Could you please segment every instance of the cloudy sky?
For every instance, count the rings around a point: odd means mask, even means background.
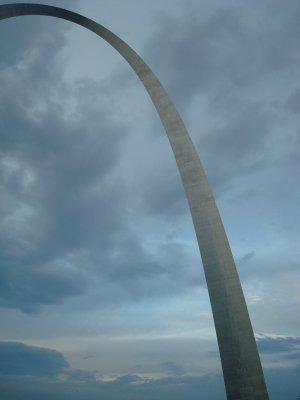
[[[118,53],[95,35],[68,22],[48,17],[26,16],[0,22],[0,176],[1,192],[0,215],[0,394],[5,400],[104,399],[110,400],[225,399],[225,393],[212,316],[200,257],[182,185],[167,139],[155,110],[138,79]],[[257,339],[271,400],[296,399],[300,392],[298,383],[300,358],[299,313],[299,142],[300,82],[299,78],[300,4],[298,0],[244,0],[48,0],[48,4],[64,7],[94,19],[121,37],[141,55],[163,83],[182,116],[198,150],[216,197],[238,268]]]

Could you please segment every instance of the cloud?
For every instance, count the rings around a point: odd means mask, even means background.
[[[256,252],[252,251],[250,252],[249,252],[243,255],[240,260],[239,262],[240,264],[244,264],[251,260],[255,255],[255,253]]]
[[[288,9],[278,2],[276,8],[269,2],[267,7],[257,7],[255,12],[252,6],[250,14],[249,4],[237,5],[228,5],[220,7],[207,18],[202,19],[194,15],[184,18],[179,22],[168,18],[163,25],[162,31],[157,33],[157,46],[154,38],[151,46],[147,51],[163,75],[164,82],[168,82],[169,89],[177,104],[190,104],[190,100],[197,92],[208,95],[212,102],[219,97],[217,93],[227,97],[236,88],[246,87],[266,77],[267,74],[285,70],[291,70],[295,72],[298,59],[295,45],[299,34],[299,26],[297,22],[297,16],[299,12],[299,5],[297,1],[292,1]],[[264,17],[264,25],[258,22]],[[224,100],[223,107],[228,108]],[[271,14],[269,7],[273,9]]]
[[[265,369],[265,376],[267,387],[269,391],[270,398],[277,400],[281,400],[287,397],[296,399],[300,392],[299,377],[300,368],[298,364],[298,366],[294,368],[273,368]]]
[[[91,371],[75,369],[68,369],[69,365],[62,354],[54,350],[32,346],[14,342],[0,342],[0,373],[6,377],[0,380],[1,393],[5,393],[8,397],[13,395],[18,399],[21,394],[23,399],[38,399],[40,395],[45,399],[73,394],[75,399],[84,399],[93,400],[100,396],[104,396],[113,400],[121,398],[125,400],[141,397],[147,400],[155,398],[159,400],[172,396],[178,400],[184,396],[195,400],[201,392],[203,398],[217,399],[224,395],[224,388],[221,376],[212,374],[201,376],[188,375],[180,363],[168,361],[160,363],[161,370],[171,375],[170,377],[159,378],[155,379],[137,375],[120,375],[108,380],[102,378],[97,371]],[[297,374],[297,368],[278,369],[265,369],[267,382],[271,390],[270,395],[276,400],[282,400],[275,389],[275,380],[279,386],[284,378],[285,384],[289,381],[288,392],[294,395],[296,387],[295,382]],[[299,345],[299,338],[276,338],[264,337],[259,340],[261,351],[274,352],[290,350]],[[58,380],[54,377],[61,373],[65,380]],[[31,386],[30,376],[35,379]]]
[[[294,149],[297,145],[294,129],[285,121],[284,126],[280,126],[282,120],[285,116],[283,100],[293,92],[299,64],[297,45],[299,34],[299,26],[297,19],[299,12],[299,3],[293,0],[288,9],[277,1],[275,6],[271,3],[255,8],[246,3],[224,6],[223,2],[207,18],[186,13],[180,20],[168,17],[145,51],[172,97],[189,128],[217,198],[234,192],[231,197],[237,197],[243,191],[248,200],[257,195],[259,185],[248,186],[253,180],[259,184],[262,180],[275,179],[276,172],[274,166],[278,157],[273,151],[278,144],[278,138],[284,130],[284,136],[291,138],[282,144],[283,152],[287,157],[294,157]],[[296,100],[296,92],[288,103],[294,110]],[[270,90],[269,83],[272,79],[277,79]]]
[[[65,271],[63,266],[59,268],[53,264],[45,265],[41,268],[29,267],[25,276],[20,276],[17,271],[10,272],[8,271],[1,271],[2,282],[1,283],[1,292],[2,306],[9,307],[19,307],[23,312],[32,313],[40,312],[40,306],[44,304],[58,304],[64,299],[70,296],[78,295],[84,292],[86,285],[79,273],[69,273]],[[7,267],[11,263],[6,263]]]
[[[186,272],[183,280],[181,267],[173,274],[175,255],[168,257],[166,266],[162,266],[158,256],[149,256],[138,236],[133,234],[127,215],[132,195],[123,192],[123,185],[118,168],[122,155],[121,151],[128,134],[128,126],[116,121],[113,113],[106,101],[106,86],[87,79],[68,84],[62,78],[59,54],[65,45],[65,28],[60,26],[45,33],[41,32],[39,39],[26,42],[28,49],[0,71],[0,78],[2,85],[3,106],[0,110],[2,129],[1,175],[4,199],[0,213],[3,232],[0,236],[1,254],[1,286],[0,303],[1,307],[18,308],[27,314],[41,312],[43,306],[60,304],[70,298],[87,294],[98,286],[103,288],[98,295],[102,304],[143,299],[159,295],[164,296],[176,293],[178,280],[187,284],[179,286],[180,290],[187,290],[189,283],[195,281]],[[150,195],[144,209],[148,208],[150,216],[158,213],[159,205],[164,201],[166,210],[172,202],[173,192],[171,186],[157,205]],[[183,246],[176,245],[177,264],[188,264]],[[175,279],[166,291],[165,282],[172,274]],[[177,213],[178,207],[174,207],[173,213]]]
[[[271,354],[286,353],[282,355],[287,359],[300,359],[300,337],[276,337],[265,336],[257,338],[257,344],[260,352],[267,354]]]
[[[95,373],[98,371],[90,371],[84,370],[77,369],[73,370],[67,371],[66,375],[65,375],[68,380],[78,382],[94,382],[95,380]]]
[[[112,386],[126,386],[143,382],[143,379],[140,377],[136,375],[132,375],[128,374],[129,375],[123,375],[116,378],[113,382]]]
[[[54,376],[64,371],[69,365],[62,354],[57,351],[49,349],[33,346],[29,346],[22,343],[14,342],[0,342],[0,373],[10,375],[21,375],[44,376]]]
[[[168,361],[161,363],[160,366],[162,369],[164,371],[174,376],[181,376],[185,374],[186,372],[183,366],[179,363],[171,361]]]
[[[233,115],[219,128],[210,130],[205,137],[201,140],[201,144],[206,155],[206,165],[210,178],[212,184],[218,196],[220,190],[227,190],[237,183],[237,179],[241,179],[245,182],[248,175],[254,175],[259,169],[264,167],[265,163],[265,155],[274,117],[261,103],[255,102],[244,106]]]
[[[177,377],[157,379],[144,378],[134,375],[122,375],[112,380],[106,381],[107,380],[87,381],[58,381],[54,382],[49,380],[35,381],[35,390],[30,386],[25,386],[23,381],[16,379],[13,386],[10,380],[4,382],[0,381],[0,386],[1,392],[8,396],[13,396],[17,399],[22,395],[24,400],[30,399],[35,400],[42,397],[46,399],[59,398],[72,396],[73,399],[78,400],[84,399],[95,400],[100,397],[107,398],[114,400],[120,399],[125,400],[142,398],[146,400],[151,399],[161,400],[172,397],[177,400],[181,400],[182,396],[187,396],[193,400],[198,398],[201,392],[203,399],[208,399],[216,400],[222,396],[225,395],[221,377],[220,376],[190,377],[181,378]]]
[[[97,96],[101,89],[97,90],[89,81],[78,83],[74,89],[62,82],[58,56],[65,43],[65,27],[53,24],[52,28],[40,24],[41,18],[33,21],[23,46],[28,49],[14,54],[8,66],[4,66],[0,72],[0,79],[3,90],[0,97],[6,98],[0,110],[1,118],[1,184],[3,188],[2,218],[1,225],[5,233],[1,233],[1,305],[5,307],[17,307],[26,312],[38,312],[43,304],[60,304],[66,298],[79,295],[85,292],[87,279],[83,271],[88,262],[82,254],[90,248],[107,248],[115,229],[122,231],[122,221],[117,210],[118,199],[115,195],[117,190],[106,180],[117,163],[120,148],[125,136],[125,127],[122,136],[117,135],[120,125],[113,122],[107,114],[107,107],[95,106]],[[42,31],[37,36],[34,29]],[[114,214],[107,210],[114,209]]]
[[[89,381],[84,382],[80,381],[64,381],[36,380],[32,386],[24,384],[22,380],[15,378],[14,383],[8,379],[0,382],[1,393],[18,399],[29,400],[36,400],[42,397],[46,400],[56,398],[71,397],[76,400],[95,400],[100,397],[115,400],[120,399],[125,400],[142,398],[146,400],[154,399],[161,400],[168,398],[179,400],[186,397],[192,400],[199,398],[199,392],[203,400],[217,400],[225,396],[225,388],[220,375],[191,376],[173,377],[155,379],[143,378],[132,375],[122,375],[112,380],[106,381],[105,380]],[[282,400],[286,395],[290,398],[296,398],[299,388],[298,379],[299,368],[279,368],[277,369],[266,369],[266,377],[267,383],[271,390],[268,392],[273,400]]]
[[[300,113],[300,89],[298,89],[293,92],[290,95],[286,101],[285,107],[286,105],[286,110],[297,115],[299,115]]]
[[[51,28],[51,24],[53,21],[48,18],[41,19],[36,17],[27,16],[21,19],[19,18],[12,18],[7,20],[1,21],[0,30],[2,38],[6,38],[6,40],[1,40],[0,43],[1,54],[5,54],[5,57],[1,57],[0,64],[1,68],[13,65],[22,59],[32,46],[33,42],[41,41],[40,37],[41,31],[45,38],[45,31],[49,30],[48,38],[52,36],[52,43],[57,46],[61,40],[63,46],[63,38],[60,31],[56,32]],[[48,46],[48,50],[53,54],[53,47],[51,52],[51,46]],[[12,47],[11,43],[15,44]]]
[[[2,232],[0,236],[1,256],[1,283],[0,306],[10,308],[17,308],[26,313],[40,313],[43,306],[61,304],[69,298],[86,295],[97,290],[97,303],[109,304],[175,294],[179,288],[185,292],[194,278],[187,267],[183,278],[181,265],[190,265],[184,245],[177,244],[167,258],[166,265],[162,266],[159,255],[149,255],[138,234],[134,234],[129,214],[135,193],[125,193],[120,173],[120,162],[122,158],[122,149],[129,135],[128,125],[117,121],[112,109],[107,102],[107,84],[97,83],[89,79],[68,83],[63,80],[60,53],[65,45],[65,27],[60,25],[39,34],[39,39],[26,42],[28,49],[0,71],[2,106],[0,110],[1,119],[1,183],[3,190],[3,200],[0,212]],[[150,217],[157,213],[161,203],[172,215],[178,212],[177,202],[172,200],[174,192],[170,184],[163,199],[148,196],[146,204],[140,212],[142,220],[146,208]],[[166,257],[166,246],[161,246],[161,256]],[[172,276],[172,284],[165,288],[165,283]],[[179,267],[173,273],[175,260]]]
[[[1,23],[0,98],[0,174],[1,194],[0,217],[0,306],[6,319],[5,334],[18,340],[36,338],[54,341],[63,336],[71,348],[72,369],[62,364],[53,375],[1,375],[0,390],[4,397],[20,400],[57,399],[157,399],[208,398],[212,400],[226,397],[221,375],[196,375],[220,368],[208,296],[200,287],[204,278],[185,198],[174,161],[163,132],[142,88],[127,74],[109,70],[105,80],[83,77],[85,66],[90,63],[100,76],[106,59],[91,40],[80,39],[96,58],[85,57],[86,53],[74,44],[79,37],[73,24],[44,17],[26,17]],[[264,332],[297,332],[295,316],[299,308],[295,275],[297,258],[291,250],[297,228],[293,204],[298,204],[292,168],[296,160],[296,117],[298,94],[295,85],[298,61],[296,52],[299,27],[296,2],[287,7],[277,0],[252,7],[246,3],[213,3],[208,13],[197,12],[188,15],[186,5],[166,13],[168,20],[156,18],[152,27],[156,32],[142,53],[167,88],[187,123],[216,193],[222,216],[227,224],[246,294],[254,327]],[[297,378],[295,368],[266,370],[271,397],[276,400],[296,398]],[[295,364],[298,356],[297,344],[276,342],[266,336],[261,342],[263,358],[285,366]],[[90,6],[80,3],[93,16],[94,9],[107,22],[107,17],[92,0]],[[159,335],[153,343],[136,340],[134,334]],[[193,334],[215,341],[208,346],[190,338]],[[82,62],[71,64],[65,52],[78,54]],[[119,24],[118,31],[130,38],[131,29]],[[165,336],[177,334],[185,340],[166,342]],[[74,38],[72,49],[66,47]],[[114,8],[111,21],[116,21]],[[119,350],[125,349],[121,360]]]

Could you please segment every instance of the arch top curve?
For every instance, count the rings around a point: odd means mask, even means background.
[[[77,13],[51,5],[31,3],[12,3],[0,5],[0,20],[19,16],[32,15],[50,16],[70,21],[79,25],[95,33],[107,42],[122,55],[140,79],[156,108],[169,139],[182,180],[189,205],[203,263],[215,324],[228,400],[247,400],[251,392],[251,400],[267,400],[268,396],[257,348],[245,300],[231,251],[213,194],[197,153],[181,118],[165,90],[153,72],[137,53],[123,40],[102,25]]]
[[[143,60],[126,42],[102,25],[90,19],[72,11],[51,5],[31,3],[14,3],[8,4],[0,5],[0,20],[20,16],[33,15],[48,16],[66,20],[79,25],[91,31],[100,37],[113,47],[129,64],[141,81],[149,95],[160,117],[162,123],[165,129],[174,152],[178,147],[172,139],[175,134],[175,128],[176,128],[178,142],[184,135],[185,139],[185,148],[188,144],[190,149],[194,154],[195,159],[199,158],[196,152],[180,116],[171,100],[160,82],[153,72]]]

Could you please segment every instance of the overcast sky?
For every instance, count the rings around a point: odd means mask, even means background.
[[[0,174],[1,195],[0,212],[0,394],[7,400],[102,399],[109,400],[226,399],[215,333],[202,264],[184,192],[167,138],[152,104],[137,77],[118,53],[97,36],[69,22],[47,17],[26,16],[0,21]],[[299,208],[300,8],[299,0],[231,0],[48,0],[48,4],[64,7],[92,18],[117,34],[139,53],[165,86],[183,119],[197,148],[215,195],[239,271],[272,400],[295,399],[300,395],[299,378],[300,350],[299,321]]]

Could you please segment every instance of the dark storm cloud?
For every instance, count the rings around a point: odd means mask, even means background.
[[[171,219],[176,220],[184,215],[188,209],[183,187],[180,181],[179,173],[174,174],[166,174],[163,176],[157,177],[151,181],[145,191],[142,195],[145,206],[145,211],[150,215],[169,220]]]
[[[134,375],[126,375],[120,376],[112,381],[104,381],[100,380],[83,382],[81,379],[77,382],[72,380],[61,381],[47,380],[35,380],[34,385],[29,385],[20,379],[16,379],[12,380],[8,378],[4,381],[0,381],[0,385],[1,393],[8,397],[12,397],[17,400],[37,400],[41,398],[47,400],[68,398],[71,397],[75,400],[96,400],[100,398],[108,398],[112,400],[122,399],[123,400],[141,399],[150,400],[163,400],[167,398],[178,400],[185,398],[193,400],[199,399],[199,392],[202,400],[218,400],[225,397],[225,391],[221,375],[212,375],[194,376],[171,377],[156,379],[144,378]],[[298,380],[299,368],[275,368],[273,369],[266,369],[266,378],[267,384],[270,389],[270,397],[275,400],[281,400],[286,397],[295,399],[298,394],[299,386]]]
[[[18,260],[14,262],[9,259],[2,258],[3,268],[0,274],[1,278],[0,290],[1,292],[1,306],[12,308],[16,307],[27,313],[35,313],[40,311],[40,306],[47,304],[58,304],[67,297],[82,294],[86,287],[84,279],[79,273],[66,272],[63,268],[55,268],[55,265],[41,265],[37,267],[34,265],[25,265],[26,272],[23,272],[23,267]]]
[[[148,181],[140,179],[140,166],[136,166],[136,186],[128,189],[119,165],[133,125],[127,121],[121,124],[122,116],[110,91],[127,96],[127,90],[134,80],[129,78],[127,85],[115,74],[103,84],[90,79],[68,83],[63,77],[64,59],[61,52],[66,44],[65,34],[72,24],[54,19],[38,17],[5,22],[0,62],[0,115],[1,159],[0,174],[1,194],[0,217],[0,306],[20,309],[27,313],[40,312],[45,305],[68,303],[63,307],[51,308],[64,321],[71,343],[75,337],[106,332],[102,325],[108,324],[111,333],[111,307],[121,306],[120,335],[149,326],[160,333],[160,325],[179,331],[178,322],[162,318],[157,308],[169,307],[164,299],[173,296],[178,302],[185,293],[191,298],[195,289],[205,282],[198,255],[191,254],[190,242],[186,245],[178,240],[177,232],[188,209],[174,164],[169,168],[174,172],[167,174],[164,163]],[[180,113],[195,115],[193,100],[202,97],[201,111],[214,121],[207,125],[199,120],[195,140],[217,194],[222,194],[234,186],[236,210],[250,194],[245,191],[251,178],[255,182],[253,191],[268,184],[270,176],[275,179],[279,194],[270,196],[262,213],[267,214],[276,201],[281,204],[276,215],[282,215],[287,197],[278,178],[278,165],[282,165],[282,158],[270,157],[267,152],[280,137],[274,134],[284,111],[284,118],[294,118],[298,105],[298,94],[294,85],[277,101],[265,99],[276,82],[293,80],[296,72],[299,25],[295,1],[288,7],[278,0],[262,2],[257,1],[250,12],[245,4],[226,8],[223,3],[219,11],[204,19],[184,15],[182,24],[170,19],[168,25],[145,50],[146,58],[178,104]],[[107,381],[105,362],[103,370],[70,369],[62,354],[44,349],[36,351],[48,365],[48,372],[29,376],[10,372],[0,377],[0,392],[3,397],[18,400],[62,399],[87,400],[131,400],[200,399],[218,400],[226,397],[222,375],[189,376],[187,362],[155,361],[158,379],[136,375],[114,375],[114,380]],[[273,314],[273,294],[279,286],[284,290],[283,278],[295,269],[288,257],[271,256],[265,261],[253,243],[237,258],[242,270],[242,278],[264,285],[265,298],[257,304],[261,312],[268,303],[271,310],[266,320]],[[265,369],[271,399],[297,398],[299,368],[277,369]],[[285,339],[273,344],[272,338],[261,338],[262,353],[292,364],[298,357],[297,344]],[[127,318],[128,302],[140,302],[153,299],[158,306],[152,310],[152,302],[137,305],[142,322]],[[143,218],[158,230],[148,235],[155,240],[155,249],[148,250],[144,239]],[[149,151],[133,145],[132,153],[138,153],[142,162]],[[288,315],[285,301],[276,308],[277,317]],[[98,356],[90,355],[94,341],[89,341],[88,354],[94,369]],[[170,353],[159,360],[179,360],[170,344]],[[52,336],[45,326],[34,336]],[[164,133],[155,121],[150,131]],[[253,214],[245,212],[243,224],[247,225]],[[7,48],[7,36],[19,45]],[[15,354],[25,352],[24,348],[13,345]],[[57,5],[70,8],[70,2],[56,1]],[[165,224],[172,228],[163,238]],[[38,316],[21,316],[25,322]],[[190,325],[190,310],[187,316],[187,331]],[[48,313],[39,316],[42,325]],[[207,370],[200,358],[198,367]],[[158,164],[155,152],[149,156]],[[144,365],[134,371],[148,371]],[[55,338],[62,333],[54,327]],[[294,143],[285,135],[284,143]],[[268,166],[273,174],[263,173]],[[254,90],[263,91],[262,99]],[[211,359],[220,355],[211,351]],[[25,346],[30,355],[32,346]],[[128,370],[133,361],[129,357]],[[255,236],[262,232],[256,228]],[[99,314],[92,314],[97,307]]]
[[[65,33],[70,24],[52,20],[41,26],[39,18],[31,19],[30,29],[24,24],[23,50],[3,47],[3,54],[8,54],[9,62],[2,65],[0,103],[1,156],[3,166],[0,170],[0,179],[4,186],[0,212],[2,217],[1,250],[1,288],[0,305],[17,308],[25,312],[39,312],[42,305],[59,304],[70,297],[95,293],[92,304],[113,304],[188,293],[205,280],[189,249],[169,236],[149,255],[131,220],[132,210],[129,205],[137,193],[126,193],[118,168],[131,126],[116,124],[119,115],[114,115],[109,103],[109,90],[119,93],[118,80],[101,84],[87,79],[69,84],[62,79],[63,63],[60,52],[65,46]],[[280,35],[279,26],[267,19],[267,26],[261,31],[245,18],[242,8],[220,10],[205,21],[186,20],[181,27],[169,20],[170,35],[161,34],[152,46],[153,57],[169,72],[162,80],[168,83],[176,102],[184,108],[199,90],[206,95],[205,106],[208,113],[216,112],[220,119],[213,127],[207,127],[202,138],[197,139],[212,183],[218,195],[224,193],[233,178],[237,192],[246,186],[248,176],[262,170],[267,161],[266,149],[276,118],[273,110],[261,101],[238,91],[249,89],[271,70],[270,59],[275,57],[276,38]],[[175,226],[186,213],[188,207],[176,172],[169,174],[157,173],[155,178],[140,187],[142,206],[135,210],[137,221],[146,217],[150,220],[164,221]],[[276,71],[294,70],[295,57],[291,52],[293,40],[282,50],[288,59],[276,64]],[[291,12],[285,12],[284,24],[293,36],[298,32]],[[287,101],[287,107],[294,109],[296,94]],[[10,28],[14,41],[17,29],[13,24]],[[265,40],[258,40],[260,34]]]
[[[53,376],[60,373],[69,366],[69,365],[62,354],[54,350],[33,346],[29,346],[22,343],[12,342],[0,342],[0,374],[15,375]]]
[[[214,104],[219,97],[216,93],[223,94],[225,98],[233,92],[236,88],[255,83],[269,74],[284,70],[296,73],[299,60],[297,52],[297,45],[300,35],[299,23],[299,2],[291,1],[288,8],[283,4],[278,3],[276,8],[270,0],[267,7],[257,7],[247,4],[224,7],[217,10],[207,19],[201,21],[201,16],[192,15],[188,24],[185,18],[181,24],[170,19],[164,24],[163,31],[159,33],[157,45],[152,44],[146,53],[150,54],[157,66],[162,71],[165,82],[169,82],[169,88],[178,105],[182,102],[188,104],[193,95],[200,92],[210,96],[210,99]],[[227,107],[225,101],[222,107]]]
[[[127,375],[122,375],[115,379],[113,386],[117,386],[115,387],[122,386],[126,386],[138,383],[142,381],[142,378],[136,375],[133,375],[129,374]]]
[[[183,245],[175,243],[173,244],[169,243],[164,246],[166,248],[158,248],[155,256],[147,254],[143,249],[137,238],[131,238],[129,233],[125,244],[118,240],[114,243],[112,249],[109,249],[101,255],[95,254],[95,258],[92,263],[99,266],[93,279],[102,290],[97,289],[97,301],[108,306],[124,305],[127,301],[136,303],[151,299],[159,299],[177,297],[203,285],[204,278],[196,263],[196,267],[186,253]],[[112,261],[111,255],[116,251],[117,253]]]
[[[127,221],[127,204],[134,194],[124,192],[123,185],[118,174],[118,166],[129,127],[115,123],[113,112],[108,103],[108,84],[100,85],[88,79],[74,82],[71,86],[62,79],[63,68],[59,54],[65,45],[66,24],[51,20],[52,25],[40,25],[39,19],[32,19],[30,31],[26,33],[23,45],[26,50],[14,52],[9,63],[0,70],[1,91],[0,98],[1,162],[2,166],[0,175],[3,194],[0,210],[3,228],[0,235],[1,257],[1,282],[0,305],[4,307],[17,308],[27,313],[40,312],[43,305],[59,304],[69,297],[83,295],[100,285],[101,291],[97,295],[103,304],[129,300],[138,300],[147,297],[164,296],[187,290],[195,282],[194,272],[190,271],[188,258],[183,247],[176,243],[169,256],[164,246],[160,251],[166,261],[163,267],[158,256],[149,257],[143,248],[139,237],[133,235]],[[156,214],[162,200],[158,197],[158,205],[150,195],[145,207],[152,214]],[[166,206],[174,195],[173,185],[163,185],[166,189],[163,198]],[[175,200],[171,208],[172,214],[177,212],[178,206]],[[7,29],[14,30],[14,24]],[[9,53],[10,48],[2,50]]]
[[[255,252],[253,251],[251,252],[249,252],[242,256],[239,262],[241,263],[239,264],[244,264],[251,260],[255,255]]]
[[[300,113],[300,89],[297,89],[289,96],[286,102],[286,110],[287,110],[297,115],[299,115]]]
[[[195,400],[201,392],[203,399],[217,399],[224,396],[224,387],[221,375],[205,375],[200,377],[187,375],[181,363],[167,361],[160,364],[160,369],[173,376],[155,379],[133,375],[121,375],[110,381],[102,380],[96,371],[76,370],[68,369],[69,365],[62,354],[54,350],[32,346],[14,342],[0,342],[0,386],[2,395],[11,396],[17,399],[29,399],[34,400],[42,397],[46,399],[61,398],[68,396],[79,400],[84,398],[90,400],[96,399],[100,396],[112,399],[130,399],[134,398],[153,399],[153,395],[156,399],[171,398],[180,399],[184,396]],[[297,368],[265,369],[267,383],[271,389],[270,394],[276,400],[282,400],[277,392],[277,386],[282,386],[283,379],[287,385],[286,394],[293,395],[297,387]],[[289,351],[299,344],[299,338],[282,338],[272,339],[267,336],[259,340],[258,344],[266,348],[268,352]],[[59,374],[63,374],[64,380],[58,380],[54,378]]]
[[[276,283],[276,288],[279,281],[285,277],[289,280],[289,276],[298,270],[298,266],[297,261],[293,260],[293,255],[287,254],[283,254],[271,256],[266,259],[262,254],[258,254],[253,251],[246,254],[240,258],[237,258],[236,262],[239,268],[239,272],[242,280],[257,280],[258,278],[271,281],[274,280],[271,285]],[[267,286],[268,282],[265,282],[266,287]]]
[[[252,103],[245,106],[227,122],[221,127],[208,132],[204,139],[201,140],[202,151],[205,156],[207,170],[208,170],[211,183],[218,191],[222,190],[224,185],[228,185],[231,180],[240,176],[245,180],[248,174],[252,174],[260,169],[265,163],[265,155],[271,130],[271,122],[274,116],[259,103]]]
[[[300,362],[300,338],[288,337],[271,337],[265,336],[267,337],[259,337],[257,340],[258,347],[261,352],[267,354],[271,354],[284,353],[280,355],[286,359],[298,359]]]
[[[264,6],[256,7],[249,3],[242,3],[220,7],[207,18],[196,15],[187,15],[179,21],[170,18],[162,23],[162,30],[152,38],[151,43],[145,50],[146,57],[160,77],[187,122],[197,95],[203,100],[199,106],[201,111],[215,120],[211,128],[201,121],[200,115],[195,141],[205,168],[217,197],[229,188],[234,178],[242,175],[244,183],[238,181],[240,189],[244,188],[248,178],[274,164],[274,160],[269,160],[272,149],[270,145],[275,139],[274,129],[278,126],[280,115],[284,109],[284,103],[278,102],[276,111],[272,102],[274,88],[267,82],[274,78],[279,82],[292,81],[298,78],[299,65],[298,44],[300,39],[299,18],[299,2],[291,1],[288,6],[277,1],[275,7],[273,2],[267,1]],[[287,107],[294,110],[297,105],[297,93],[293,93],[287,103]],[[261,90],[266,93],[261,101]],[[288,85],[284,90],[291,90]]]
[[[68,380],[74,381],[77,382],[94,382],[95,380],[95,372],[97,371],[90,371],[75,369],[77,370],[72,370],[68,371],[66,375]]]
[[[46,24],[43,32],[39,20],[32,21],[32,27],[24,44],[28,51],[17,53],[10,60],[13,64],[1,69],[0,76],[2,90],[0,111],[1,131],[1,182],[3,193],[1,208],[2,222],[1,243],[1,305],[7,307],[18,307],[26,312],[39,311],[39,305],[60,303],[64,298],[80,294],[85,290],[85,278],[81,272],[87,263],[79,254],[96,241],[105,248],[110,235],[119,223],[118,212],[107,212],[116,202],[115,193],[105,181],[107,175],[115,166],[122,136],[116,136],[119,127],[108,119],[106,109],[94,107],[97,90],[91,90],[89,82],[81,82],[73,91],[61,81],[60,68],[55,57],[65,44],[64,37],[65,28],[54,24],[52,29]],[[74,99],[79,103],[70,121],[64,111],[69,108],[65,103]],[[34,30],[41,30],[37,40]],[[89,93],[82,97],[82,91]],[[12,32],[15,26],[9,26]],[[36,21],[38,26],[33,28]]]
[[[299,395],[300,389],[299,379],[300,367],[298,364],[298,367],[292,368],[265,368],[265,377],[267,386],[269,390],[270,399],[279,400],[283,399],[287,397],[296,399]]]
[[[162,369],[164,371],[174,376],[181,376],[185,374],[186,372],[184,368],[180,363],[171,361],[168,361],[161,363],[160,366]]]
[[[0,22],[0,49],[2,56],[0,60],[0,66],[4,71],[9,72],[10,67],[15,66],[18,72],[22,73],[26,67],[30,66],[26,71],[28,76],[37,81],[44,79],[39,85],[42,93],[46,94],[43,90],[44,86],[47,86],[47,79],[55,81],[60,66],[53,63],[54,59],[61,49],[62,50],[66,43],[65,33],[70,29],[71,25],[64,21],[59,21],[51,17],[27,16],[22,16],[8,19]],[[16,93],[15,101],[20,101],[19,97],[23,94],[23,101],[26,95],[28,100],[28,94],[25,88]]]
[[[19,61],[30,48],[32,48],[32,41],[38,41],[41,31],[43,32],[46,26],[53,34],[53,40],[60,38],[62,39],[61,33],[55,34],[51,28],[51,21],[47,18],[43,19],[35,17],[26,17],[22,18],[14,18],[1,21],[0,28],[0,37],[2,37],[0,46],[1,54],[6,56],[0,57],[0,64],[1,68],[10,66]],[[6,41],[2,39],[6,37]]]
[[[94,400],[102,398],[129,400],[142,398],[146,400],[154,399],[161,400],[167,398],[180,399],[187,397],[193,400],[199,398],[199,393],[201,393],[203,399],[216,400],[225,395],[221,377],[212,375],[203,377],[173,377],[158,379],[141,378],[135,375],[124,375],[118,377],[112,381],[106,381],[98,380],[94,382],[90,381],[67,381],[63,382],[46,380],[42,381],[36,381],[34,391],[32,386],[26,385],[20,380],[15,380],[14,386],[10,380],[4,382],[0,382],[1,393],[11,397],[13,395],[15,399],[21,398],[25,400],[29,399],[36,400],[42,397],[46,400],[56,398],[71,397],[76,400],[86,399],[87,400]]]

